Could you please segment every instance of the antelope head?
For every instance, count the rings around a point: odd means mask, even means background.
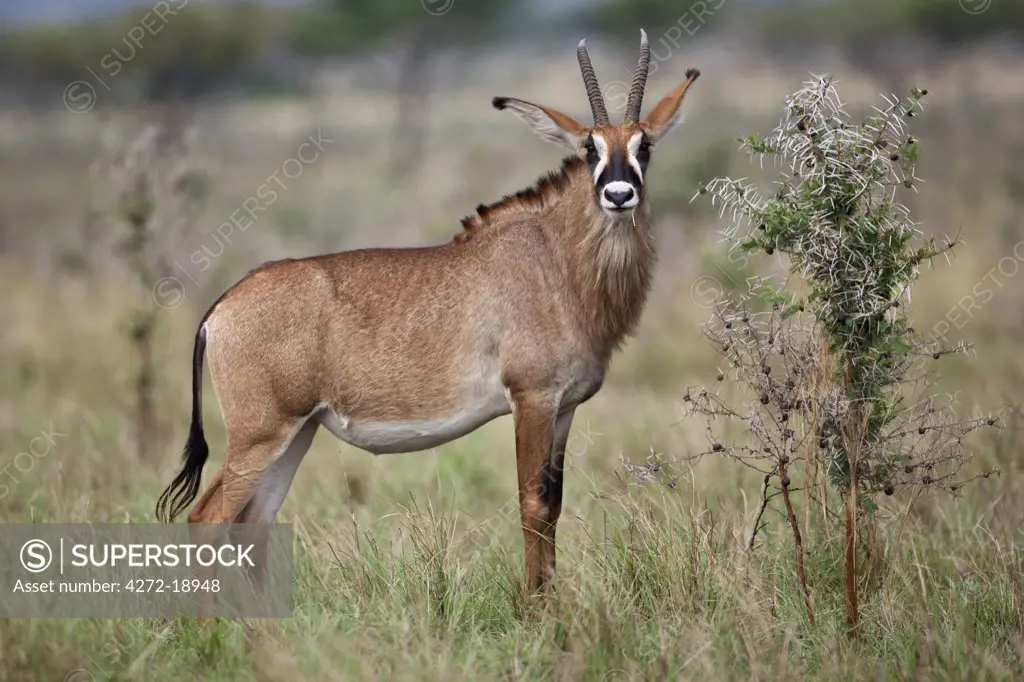
[[[491,103],[499,110],[508,109],[528,124],[542,139],[559,145],[586,160],[594,186],[593,200],[605,214],[615,220],[631,218],[635,210],[645,198],[646,173],[652,151],[660,139],[681,121],[681,106],[685,93],[701,73],[696,69],[687,69],[685,82],[667,95],[641,120],[641,108],[650,62],[650,51],[645,31],[641,30],[641,49],[622,123],[616,126],[610,121],[596,76],[583,39],[579,44],[577,53],[594,120],[592,127],[585,126],[566,114],[549,107],[510,97],[495,97]]]

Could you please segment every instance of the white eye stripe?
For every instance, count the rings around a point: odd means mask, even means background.
[[[593,180],[596,185],[601,174],[608,163],[608,147],[606,142],[600,135],[592,134],[592,139],[598,154],[599,159],[594,171]]]
[[[636,173],[642,184],[643,182],[643,172],[637,158],[640,144],[643,138],[644,132],[637,132],[630,139],[627,146],[628,152],[628,161]]]

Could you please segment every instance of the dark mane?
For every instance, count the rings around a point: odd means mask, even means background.
[[[571,174],[586,163],[579,156],[568,156],[563,159],[560,169],[546,174],[533,186],[505,196],[501,199],[489,205],[481,204],[477,206],[475,215],[470,215],[460,220],[464,230],[454,237],[454,241],[460,243],[469,240],[473,231],[486,224],[489,218],[515,211],[526,210],[530,211],[543,209],[548,206],[567,190],[571,182]]]

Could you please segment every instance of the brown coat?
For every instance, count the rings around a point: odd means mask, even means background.
[[[477,214],[463,220],[464,231],[448,244],[423,248],[359,250],[269,263],[249,273],[214,304],[198,328],[194,360],[193,420],[182,470],[158,503],[158,513],[169,521],[195,498],[208,449],[202,434],[201,393],[204,350],[228,434],[224,463],[189,516],[190,523],[273,521],[318,426],[324,426],[342,440],[374,453],[406,452],[430,448],[462,436],[498,416],[513,413],[530,589],[540,589],[554,571],[554,528],[560,511],[564,449],[575,408],[599,390],[613,352],[636,329],[651,283],[656,256],[644,180],[650,148],[677,120],[683,95],[699,74],[695,71],[643,121],[638,120],[643,81],[622,125],[611,126],[588,81],[589,60],[581,43],[581,63],[598,124],[588,129],[556,110],[509,98],[495,98],[495,107],[514,111],[544,137],[573,151],[559,169],[530,189],[477,209]],[[638,71],[646,75],[646,36]]]

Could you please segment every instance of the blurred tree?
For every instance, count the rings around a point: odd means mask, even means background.
[[[759,41],[771,49],[794,44],[793,26],[800,25],[799,46],[803,49],[792,54],[802,60],[809,50],[835,49],[854,66],[875,75],[889,92],[904,91],[917,84],[906,80],[910,74],[936,62],[961,56],[954,48],[1005,37],[1024,39],[1024,3],[1001,2],[993,0],[962,0],[958,2],[937,2],[933,0],[833,0],[829,2],[798,0],[784,3],[775,11],[761,11],[762,21],[757,22]],[[966,10],[984,7],[984,11],[974,14]]]
[[[222,8],[197,6],[191,11],[184,11],[169,21],[166,31],[149,38],[151,44],[138,52],[139,68],[146,73],[143,97],[158,101],[181,98],[190,99],[218,91],[228,84],[244,79],[243,69],[252,66],[252,62],[274,35],[272,16],[262,7],[253,2],[236,2]]]
[[[1024,39],[1024,2],[1005,0],[969,0],[941,2],[934,0],[783,0],[758,2],[733,0],[695,0],[680,3],[676,0],[610,0],[581,9],[572,19],[621,38],[623,25],[643,25],[654,38],[676,26],[683,28],[682,41],[697,35],[698,28],[701,36],[726,28],[728,17],[742,17],[743,26],[770,49],[792,53],[831,46],[871,69],[895,50],[907,47],[908,39],[923,39],[940,48],[1006,35],[1018,39]]]
[[[159,378],[157,351],[162,310],[179,305],[184,297],[184,287],[171,273],[169,247],[176,240],[195,231],[199,218],[201,206],[207,196],[209,179],[197,162],[198,151],[195,131],[169,115],[162,125],[149,125],[135,138],[122,136],[119,125],[104,137],[104,153],[94,166],[97,182],[93,196],[97,212],[123,231],[115,251],[133,275],[138,285],[134,293],[139,302],[133,309],[125,330],[135,360],[132,382],[134,404],[132,408],[137,457],[140,463],[154,464],[166,445],[169,428],[162,416],[168,412],[158,404],[157,382]]]
[[[908,24],[928,36],[948,44],[965,42],[988,38],[1000,34],[1024,41],[1024,3],[1011,0],[963,0],[957,3],[943,3],[932,0],[905,0]]]
[[[484,40],[493,40],[500,30],[501,20],[517,0],[404,0],[320,0],[297,21],[291,39],[292,48],[304,56],[322,59],[351,54],[384,45],[397,47],[400,52],[398,81],[396,85],[396,118],[392,144],[392,166],[396,175],[408,177],[415,174],[423,155],[424,131],[428,123],[429,101],[436,57],[442,48],[471,45]]]
[[[800,41],[805,48],[818,49],[826,45],[835,46],[854,61],[873,68],[878,62],[911,47],[911,39],[922,40],[943,51],[960,44],[986,40],[1003,35],[1024,39],[1024,3],[988,1],[988,6],[975,15],[968,12],[973,6],[983,8],[987,0],[964,0],[960,2],[936,2],[932,0],[832,0],[828,2],[809,0],[792,0],[782,3],[773,3],[771,9],[760,7],[757,25],[761,39],[771,46],[794,41],[793,26],[801,26]]]
[[[690,2],[681,2],[669,0],[611,0],[582,8],[572,21],[581,22],[586,26],[625,41],[622,27],[644,27],[652,37],[681,22],[688,25],[695,19],[700,23],[704,23],[720,10],[726,10],[727,0],[694,0]],[[634,31],[628,32],[629,45],[633,46],[635,42]]]
[[[111,92],[110,98],[151,100],[190,99],[211,94],[241,80],[261,51],[279,33],[278,11],[246,0],[225,5],[190,4],[175,14],[160,15],[148,7],[130,11],[109,20],[23,29],[6,33],[0,44],[0,73],[5,87],[20,86],[28,92],[39,91],[52,96],[52,87],[78,80],[103,81]]]
[[[298,53],[310,56],[347,54],[420,35],[429,47],[470,45],[480,41],[494,39],[501,26],[500,21],[510,8],[521,3],[515,0],[380,0],[319,0],[302,13],[291,34],[291,45]]]

